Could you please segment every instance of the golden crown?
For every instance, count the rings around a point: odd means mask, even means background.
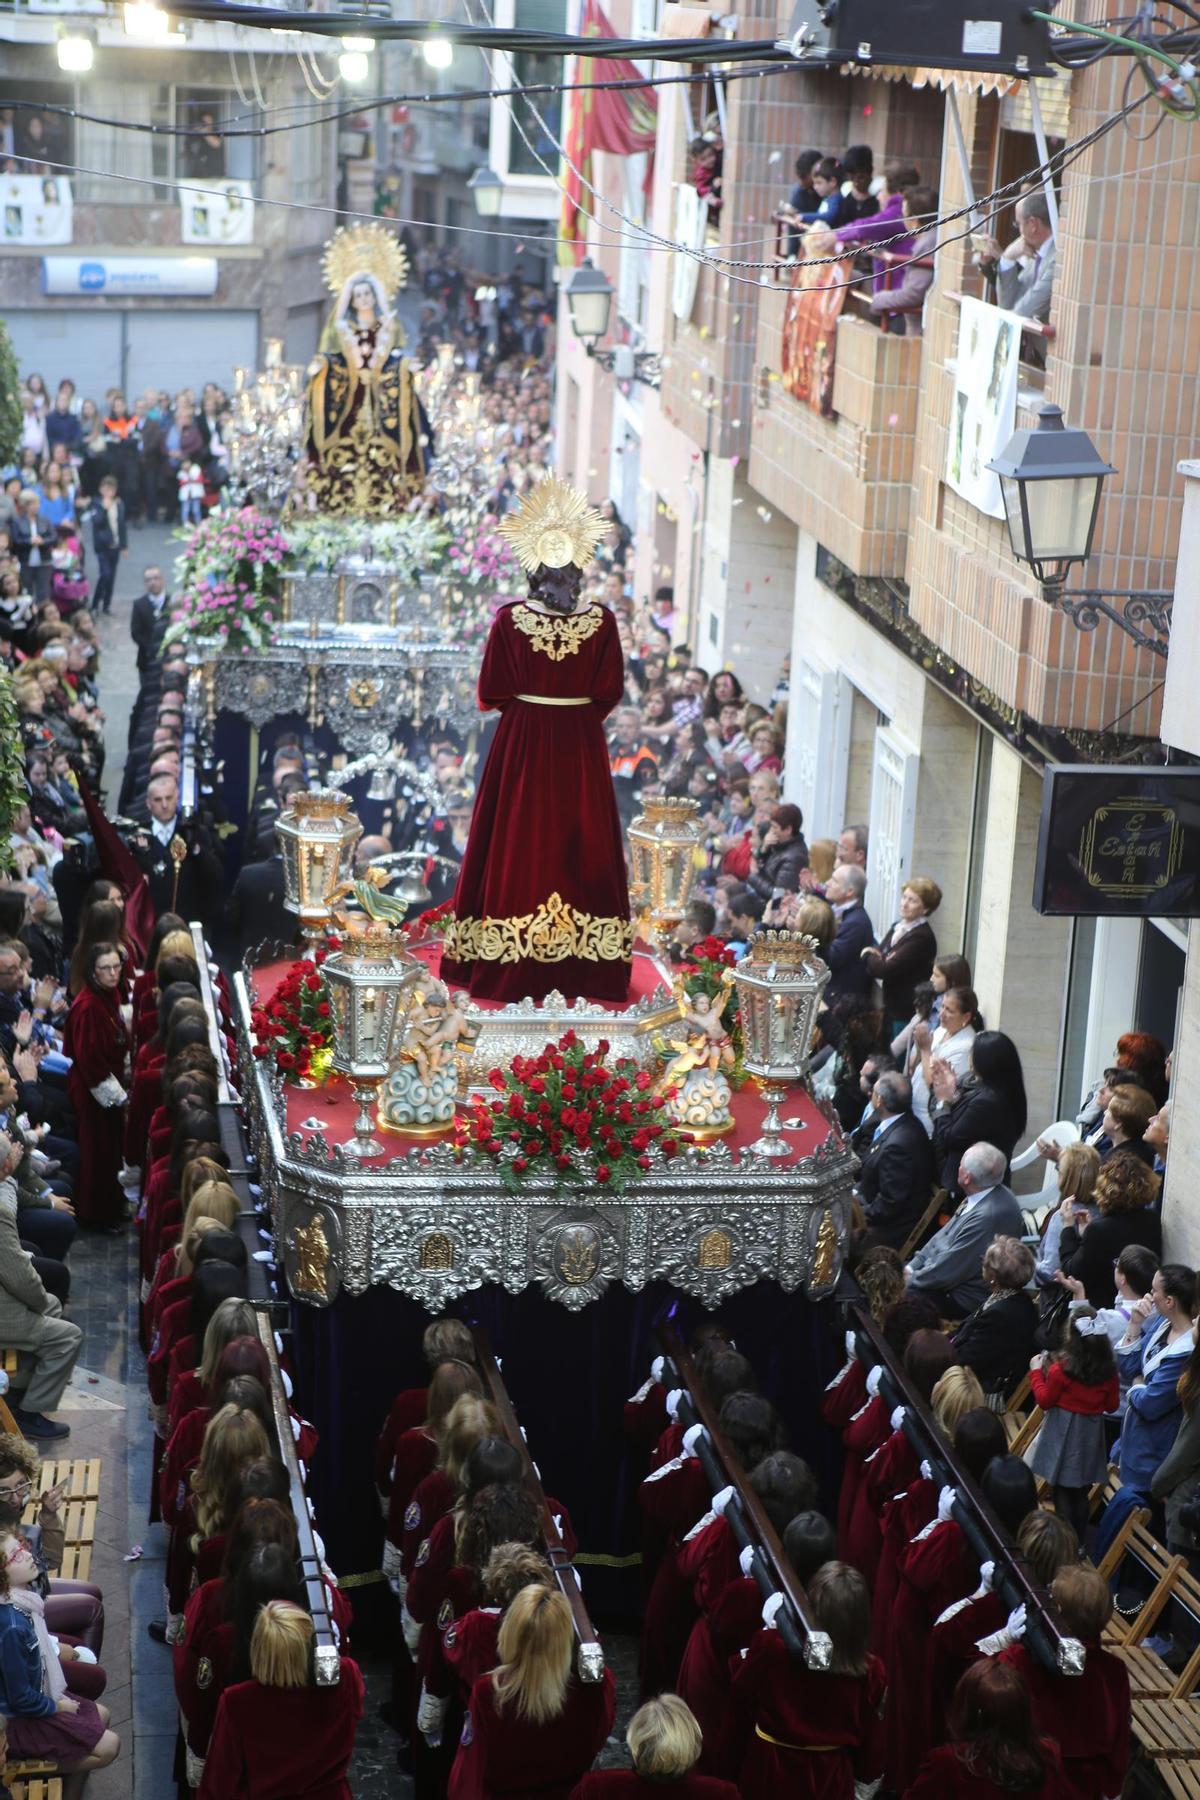
[[[572,563],[579,569],[587,568],[600,541],[612,528],[601,512],[590,505],[583,494],[553,474],[542,479],[524,498],[517,511],[498,527],[498,533],[510,543],[523,568],[529,572],[541,567],[560,568]]]
[[[407,256],[402,243],[381,223],[340,228],[326,245],[322,267],[327,286],[334,295],[340,295],[347,281],[358,273],[370,274],[378,280],[388,298],[407,283],[409,269]]]

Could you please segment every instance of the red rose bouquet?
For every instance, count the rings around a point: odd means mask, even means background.
[[[329,1005],[319,968],[328,953],[322,948],[313,959],[304,959],[293,964],[269,999],[252,1010],[253,1054],[259,1060],[271,1057],[286,1081],[295,1082],[320,1078],[327,1074],[332,1040]]]
[[[454,920],[453,897],[436,906],[424,911],[413,920],[409,929],[409,935],[414,940],[421,940],[431,936],[442,936],[448,931]]]
[[[477,1158],[496,1164],[509,1191],[517,1191],[524,1175],[549,1175],[560,1185],[597,1185],[616,1191],[650,1170],[654,1156],[670,1160],[680,1149],[661,1097],[653,1095],[654,1076],[627,1058],[606,1066],[609,1045],[602,1040],[594,1051],[586,1051],[572,1030],[554,1044],[547,1044],[539,1057],[515,1058],[508,1072],[493,1068],[488,1077],[498,1097],[488,1102],[477,1100],[465,1140]]]

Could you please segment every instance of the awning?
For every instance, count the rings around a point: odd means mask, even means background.
[[[1018,92],[1022,85],[1020,78],[1004,73],[993,73],[964,70],[952,70],[929,67],[845,63],[841,67],[841,73],[893,82],[906,82],[914,88],[933,86],[943,90],[953,89],[961,93],[984,95],[995,93],[1002,96]]]

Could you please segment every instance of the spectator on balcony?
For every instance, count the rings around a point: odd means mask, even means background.
[[[205,109],[200,114],[195,128],[184,141],[184,158],[185,172],[188,177],[203,180],[221,179],[225,172],[225,159],[223,139],[216,129],[215,114],[209,109]]]
[[[848,147],[841,161],[839,170],[843,195],[850,203],[851,209],[846,216],[848,222],[872,217],[879,212],[879,203],[874,191],[874,172],[873,151],[869,145],[853,145]]]
[[[836,866],[825,885],[825,898],[833,910],[837,920],[836,934],[825,957],[831,973],[826,1003],[838,996],[850,995],[865,999],[869,993],[874,978],[863,961],[861,951],[875,943],[873,926],[863,904],[866,885],[866,872],[862,867],[842,863]]]
[[[798,224],[807,227],[822,226],[835,233],[843,224],[848,225],[860,215],[856,211],[853,198],[844,194],[841,187],[841,167],[834,158],[824,158],[818,162],[811,175],[812,187],[817,198],[815,206],[809,211],[798,213],[796,219]],[[799,243],[798,232],[795,241]]]
[[[852,252],[874,244],[891,253],[891,257],[906,259],[911,255],[913,239],[906,227],[904,216],[904,193],[919,184],[918,170],[909,164],[894,159],[886,165],[879,195],[879,206],[875,215],[858,218],[837,228],[837,250]],[[873,257],[875,293],[886,289],[889,265],[877,254]]]
[[[901,916],[888,930],[877,948],[864,948],[862,957],[868,968],[883,984],[884,1010],[889,1039],[898,1034],[913,1015],[913,990],[917,983],[929,979],[937,949],[936,938],[928,919],[939,907],[942,897],[940,887],[928,877],[913,877],[902,889],[900,907]]]
[[[796,179],[787,201],[780,209],[780,219],[794,222],[802,215],[817,211],[821,199],[812,182],[813,171],[823,160],[820,150],[808,149],[801,152],[794,164]],[[799,255],[802,233],[797,229],[789,230],[787,241],[787,255]]]
[[[937,244],[937,192],[930,187],[919,184],[906,190],[902,198],[903,218],[909,223],[911,234],[910,248],[902,254],[899,247],[880,251],[876,261],[883,265],[884,287],[873,294],[870,303],[871,311],[891,331],[904,335],[922,336],[924,299],[934,276],[934,254]]]
[[[1049,316],[1056,262],[1056,243],[1047,200],[1044,193],[1038,192],[1024,196],[1015,206],[1019,236],[1004,249],[994,236],[988,238],[977,260],[985,275],[995,281],[998,304],[1024,318],[1046,322]]]

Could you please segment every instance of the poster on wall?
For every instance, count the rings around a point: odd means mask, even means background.
[[[1045,770],[1033,906],[1043,914],[1063,916],[1200,917],[1200,768],[1052,765]]]
[[[244,181],[227,179],[213,184],[203,184],[192,181],[179,189],[182,218],[182,242],[189,244],[247,245],[253,243],[254,204],[251,183]]]
[[[999,479],[986,465],[1005,447],[1015,428],[1019,354],[1022,324],[1021,317],[971,297],[962,298],[946,480],[952,488],[975,508],[997,519],[1005,517]]]
[[[70,180],[58,175],[27,175],[0,176],[0,195],[3,241],[8,244],[51,245],[71,243],[73,230],[73,204]]]
[[[676,319],[686,323],[691,317],[699,277],[700,263],[696,255],[685,252],[703,250],[707,231],[708,203],[689,183],[681,183],[676,188],[675,242],[686,248],[673,254],[672,310]]]
[[[832,416],[837,324],[845,299],[853,269],[850,259],[813,267],[798,266],[791,271],[793,285],[785,303],[781,352],[782,383],[785,391],[823,416]]]

